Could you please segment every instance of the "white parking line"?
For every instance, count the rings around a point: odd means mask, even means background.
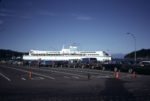
[[[32,74],[44,77],[51,79],[54,79],[52,80],[56,79],[50,76],[45,75],[38,73],[32,72]],[[27,73],[29,73],[29,71],[25,70],[19,69],[12,67],[5,67],[8,68],[20,71]]]
[[[38,77],[42,80],[46,78],[40,77]]]
[[[23,80],[27,80],[25,78],[21,78]]]
[[[9,78],[4,75],[5,74],[0,73],[0,75],[6,79],[6,80],[11,81]]]
[[[50,76],[45,75],[33,72],[32,74],[38,75],[41,76],[55,80],[53,79],[56,79]]]
[[[43,80],[45,78],[41,77],[34,77],[30,79],[34,80]]]
[[[86,76],[81,75],[72,73],[63,72],[63,71],[51,70],[40,69],[38,70],[47,71],[59,73],[70,75],[77,76],[85,78]],[[34,67],[34,69],[35,69],[35,68]]]
[[[95,78],[110,78],[112,77],[105,75],[107,76],[101,75],[100,77],[100,75]]]
[[[72,76],[72,78],[78,79],[80,78],[76,76]]]
[[[63,77],[65,78],[69,78],[71,77],[65,76]]]

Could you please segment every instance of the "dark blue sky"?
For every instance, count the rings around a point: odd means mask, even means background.
[[[62,45],[69,45],[76,42],[79,46],[80,50],[101,50],[108,51],[111,53],[126,53],[130,52],[134,50],[134,41],[132,37],[125,33],[129,32],[135,35],[137,42],[137,49],[146,48],[150,48],[149,39],[150,41],[150,0],[1,0],[0,5],[0,48],[9,49],[20,51],[29,51],[30,49],[49,50],[60,50],[62,47]]]

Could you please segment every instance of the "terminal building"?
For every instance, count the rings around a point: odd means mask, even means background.
[[[34,61],[38,60],[49,61],[62,61],[77,60],[81,60],[83,58],[96,58],[98,62],[99,61],[102,61],[100,62],[107,61],[111,61],[111,56],[107,53],[104,51],[78,51],[77,46],[69,46],[69,48],[65,48],[63,47],[61,51],[48,51],[34,50],[30,50],[28,55],[23,55],[23,60],[28,61]]]

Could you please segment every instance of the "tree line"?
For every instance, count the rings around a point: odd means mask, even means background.
[[[143,49],[136,51],[136,55],[137,59],[150,59],[150,49]],[[132,52],[127,54],[126,54],[124,58],[129,59],[133,59],[134,57],[135,51]]]
[[[1,49],[0,50],[0,60],[6,60],[15,59],[19,57],[22,58],[23,55],[28,53],[24,52],[19,52],[11,50]]]

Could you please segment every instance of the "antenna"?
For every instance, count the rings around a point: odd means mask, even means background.
[[[63,45],[62,49],[64,49],[64,46],[66,45]]]

